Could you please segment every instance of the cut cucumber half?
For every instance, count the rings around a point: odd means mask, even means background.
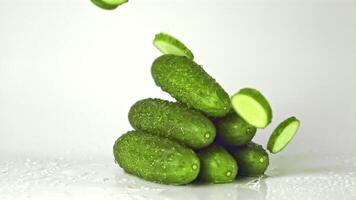
[[[184,56],[192,60],[194,59],[194,56],[192,52],[181,42],[177,39],[170,35],[165,33],[160,33],[156,34],[154,39],[153,42],[154,46],[163,53],[166,54],[171,54],[179,56]]]
[[[244,88],[235,94],[231,99],[232,106],[239,116],[243,118],[246,122],[253,126],[257,128],[265,128],[272,120],[272,110],[267,100],[258,90],[251,88]]]
[[[104,9],[111,10],[116,8],[120,5],[125,3],[129,1],[127,0],[91,0],[92,2],[93,3],[99,7]]]
[[[267,145],[267,149],[272,153],[277,153],[284,149],[292,139],[296,133],[300,125],[300,121],[295,117],[290,117],[279,124],[270,137]]]

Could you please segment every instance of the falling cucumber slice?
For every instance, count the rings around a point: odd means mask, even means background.
[[[272,120],[272,110],[267,100],[258,90],[251,88],[244,88],[235,94],[231,99],[232,107],[238,114],[241,117],[248,123],[253,126],[257,128],[265,128]]]
[[[129,1],[127,0],[91,0],[92,2],[93,3],[99,7],[104,9],[111,10],[115,9],[116,8],[120,5],[125,3]]]
[[[277,153],[284,149],[292,139],[296,133],[300,125],[300,121],[296,118],[294,117],[290,117],[279,124],[270,137],[267,145],[267,149],[272,153]]]
[[[156,34],[154,39],[153,42],[154,46],[163,53],[166,54],[170,54],[180,56],[184,56],[192,60],[194,59],[194,56],[192,52],[181,42],[177,39],[170,35],[165,33],[160,33]]]

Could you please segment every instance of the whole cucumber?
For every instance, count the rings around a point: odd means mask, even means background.
[[[169,55],[162,55],[153,62],[151,70],[152,75],[155,82],[162,90],[167,92],[177,100],[204,113],[209,116],[220,117],[227,114],[231,107],[230,97],[224,90],[210,75],[206,73],[202,67],[193,61],[183,56]]]
[[[252,142],[251,142],[242,147],[238,147],[236,151],[233,155],[238,163],[239,167],[238,175],[241,176],[259,176],[264,174],[269,164],[269,160],[268,153],[263,149],[261,145],[256,144]]]
[[[235,178],[238,170],[238,166],[233,156],[228,153],[225,149],[216,145],[212,145],[198,153],[201,163],[201,169],[199,177],[204,181],[212,183],[225,183],[232,182]]]
[[[113,148],[115,159],[120,166],[128,173],[139,177],[149,181],[165,184],[181,185],[189,183],[197,178],[200,168],[200,163],[198,158],[194,151],[170,139],[148,134],[140,131],[129,131],[121,136],[115,143]]]
[[[214,125],[210,120],[198,111],[190,109],[185,105],[171,102],[159,99],[149,99],[151,98],[137,101],[130,109],[129,114],[129,120],[133,128],[147,132],[151,134],[157,135],[173,139],[183,144],[195,149],[207,146],[213,142],[216,132]]]
[[[239,146],[244,145],[251,141],[254,136],[256,132],[256,128],[252,126],[247,123],[240,117],[237,114],[233,112],[231,113],[230,113],[226,116],[220,119],[216,122],[217,136],[223,142],[226,144],[235,146]]]

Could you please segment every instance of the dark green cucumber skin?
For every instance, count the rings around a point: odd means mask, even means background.
[[[234,157],[223,148],[216,145],[212,145],[198,153],[200,159],[201,165],[201,170],[199,176],[199,178],[203,181],[211,183],[225,183],[232,182],[235,178],[237,174],[238,167]],[[227,175],[228,171],[231,174]]]
[[[234,112],[231,112],[226,116],[217,120],[216,125],[217,133],[217,137],[224,143],[228,145],[239,146],[244,145],[251,141],[252,139],[255,135],[257,129],[246,122]]]
[[[251,142],[246,145],[241,147],[238,147],[236,151],[233,155],[238,163],[239,167],[238,175],[241,176],[259,176],[264,174],[269,164],[269,157],[267,152],[263,149],[261,145],[258,145],[252,142]],[[261,157],[263,160],[263,162],[260,161]]]
[[[215,138],[216,132],[214,124],[209,119],[199,112],[179,103],[175,103],[159,99],[151,99],[149,98],[136,102],[131,108],[129,112],[129,120],[133,128],[147,132],[151,134],[157,135],[173,139],[191,148],[197,149],[205,147],[211,144]]]
[[[155,82],[162,90],[167,92],[177,100],[208,115],[208,116],[219,117],[225,116],[231,107],[231,104],[229,96],[224,90],[210,75],[206,73],[202,67],[193,61],[183,56],[167,55],[162,55],[153,62],[151,70],[152,75]]]
[[[113,149],[116,162],[128,173],[149,181],[155,182],[163,184],[180,185],[187,184],[195,180],[199,173],[200,167],[200,163],[199,159],[193,150],[167,138],[160,137],[155,135],[151,135],[140,131],[131,131],[122,135],[115,143]]]

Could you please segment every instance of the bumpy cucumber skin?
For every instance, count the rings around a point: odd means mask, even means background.
[[[185,105],[171,102],[159,99],[153,99],[149,98],[136,102],[131,108],[129,112],[129,120],[133,128],[147,132],[151,134],[157,135],[173,139],[192,148],[196,149],[205,147],[211,144],[215,138],[216,132],[214,124],[206,117],[198,111],[190,109]]]
[[[200,179],[206,182],[213,183],[225,183],[232,182],[235,178],[238,170],[238,166],[233,156],[228,153],[225,149],[216,145],[212,145],[198,153],[200,159],[201,165],[201,170],[199,176]]]
[[[123,0],[119,3],[113,4],[108,3],[103,0],[91,0],[92,3],[99,7],[103,9],[110,10],[112,10],[116,8],[120,5],[128,2],[128,0]]]
[[[217,136],[224,143],[228,145],[239,146],[244,145],[251,141],[253,137],[254,137],[256,132],[256,128],[247,123],[240,117],[235,113],[233,112],[231,113],[230,113],[226,116],[220,119],[216,122]]]
[[[264,174],[269,164],[269,157],[267,152],[263,149],[261,145],[258,145],[252,142],[251,142],[246,145],[238,148],[237,148],[236,152],[233,155],[235,158],[239,166],[238,175],[241,176],[259,176]]]
[[[199,173],[200,167],[200,161],[194,151],[170,139],[148,134],[140,131],[130,131],[120,137],[115,143],[113,149],[116,162],[128,173],[139,177],[146,180],[163,184],[180,185],[187,184],[195,180]]]
[[[153,62],[151,70],[154,81],[162,90],[167,92],[177,100],[191,107],[201,111],[209,116],[216,117],[221,117],[226,115],[231,108],[231,104],[229,96],[220,85],[197,64],[193,61],[183,56],[167,55],[162,55]]]
[[[160,51],[165,54],[172,54],[170,53],[165,51],[159,48],[156,44],[157,41],[164,41],[173,45],[182,51],[182,55],[177,55],[180,56],[186,56],[188,59],[193,60],[194,58],[194,56],[192,52],[180,41],[174,37],[166,33],[158,33],[157,35],[156,33],[153,43],[155,47]]]
[[[266,126],[258,127],[256,128],[264,128],[270,124],[272,120],[273,116],[271,107],[269,103],[262,93],[261,93],[257,90],[253,88],[244,88],[240,90],[231,98],[233,99],[235,95],[240,94],[253,97],[255,99],[259,102],[260,102],[262,106],[265,110],[267,114],[267,123],[264,125]],[[235,109],[233,105],[232,106],[233,108],[239,115],[238,110]],[[240,115],[243,119],[243,115],[240,114]],[[247,122],[248,122],[245,118],[244,120]]]
[[[292,139],[293,139],[294,135],[293,136],[285,145],[285,146],[277,151],[273,151],[273,149],[274,143],[279,136],[280,138],[280,136],[283,131],[290,123],[294,122],[298,122],[298,123],[300,127],[300,121],[295,117],[293,116],[288,118],[279,124],[273,132],[268,141],[267,146],[268,151],[274,154],[279,152],[283,150],[289,143]]]

